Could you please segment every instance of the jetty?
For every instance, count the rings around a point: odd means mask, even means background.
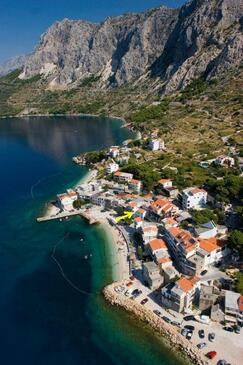
[[[49,215],[47,214],[44,216],[36,218],[38,223],[43,222],[45,222],[53,220],[62,219],[66,219],[70,217],[77,216],[79,216],[85,219],[90,225],[97,224],[100,222],[97,220],[89,214],[90,213],[84,210],[74,210],[74,211],[67,212],[69,211],[63,211],[54,215]]]

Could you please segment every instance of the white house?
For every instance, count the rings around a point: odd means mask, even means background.
[[[144,219],[145,217],[147,212],[145,212],[147,211],[141,208],[140,208],[136,211],[135,216],[137,217],[141,217],[139,218]]]
[[[195,235],[200,238],[203,239],[208,239],[214,237],[218,234],[218,230],[217,227],[213,221],[209,221],[209,222],[202,224],[198,227],[195,228]]]
[[[58,194],[57,197],[58,203],[60,207],[62,210],[71,211],[73,208],[73,201],[74,201],[68,194],[64,193],[65,194]]]
[[[159,179],[159,184],[164,188],[171,188],[173,184],[172,180],[170,179],[161,179],[160,181]]]
[[[221,260],[225,257],[231,253],[230,249],[226,246],[226,241],[222,240],[220,240],[214,237],[214,238],[199,240],[199,245],[200,249],[198,250],[198,254],[202,257],[204,258],[204,268],[208,268],[211,265]]]
[[[128,184],[128,188],[133,191],[138,192],[142,191],[141,190],[141,185],[142,185],[140,180],[137,180],[133,179],[129,181]]]
[[[114,175],[115,179],[116,179],[121,182],[127,182],[133,179],[133,174],[129,173],[127,173],[118,171],[114,173]]]
[[[233,167],[235,164],[234,158],[227,156],[223,155],[218,157],[215,159],[215,164],[220,166],[229,167]]]
[[[149,243],[147,242],[154,238],[157,238],[158,233],[158,229],[157,226],[153,225],[145,227],[143,227],[142,231],[143,239],[145,243]]]
[[[149,143],[149,148],[153,151],[158,151],[164,149],[165,149],[165,145],[164,141],[163,141],[159,139],[152,139]]]
[[[109,163],[106,168],[106,170],[107,174],[111,174],[119,170],[119,165],[117,163],[113,162],[111,163]]]
[[[204,189],[200,189],[196,187],[194,188],[188,188],[184,190],[183,191],[181,194],[181,199],[182,207],[184,210],[193,209],[197,209],[204,208],[207,202],[207,193]]]
[[[109,150],[109,154],[112,158],[116,158],[119,154],[119,146],[111,146]]]

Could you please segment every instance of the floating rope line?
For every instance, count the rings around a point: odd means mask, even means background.
[[[62,266],[55,256],[56,250],[59,245],[65,240],[65,238],[69,236],[69,233],[66,233],[58,242],[54,247],[52,252],[51,257],[57,265],[62,276],[69,285],[75,290],[82,294],[89,295],[94,295],[94,293],[91,293],[81,289],[74,284],[67,276],[64,271]]]
[[[31,186],[30,193],[30,194],[33,200],[34,198],[34,190],[39,184],[48,179],[56,176],[60,175],[60,173],[56,173],[56,174],[49,175],[44,177],[40,179],[35,183]]]

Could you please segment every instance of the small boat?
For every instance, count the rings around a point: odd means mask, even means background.
[[[86,260],[90,257],[87,255],[85,255],[84,258]]]
[[[62,218],[60,218],[59,221],[62,221]]]
[[[82,237],[80,240],[81,242],[85,240],[83,239]]]

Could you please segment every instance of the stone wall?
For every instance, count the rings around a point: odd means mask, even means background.
[[[178,350],[184,354],[187,355],[191,362],[198,365],[208,365],[209,363],[207,360],[194,345],[181,335],[175,327],[167,323],[157,316],[150,310],[143,306],[139,303],[126,297],[124,295],[114,292],[114,287],[120,284],[114,282],[113,284],[106,286],[103,291],[104,296],[108,302],[109,302],[113,305],[119,306],[132,313],[136,315],[137,318],[144,322],[148,324],[168,341],[172,344],[174,349]],[[119,283],[122,285],[123,283]]]

